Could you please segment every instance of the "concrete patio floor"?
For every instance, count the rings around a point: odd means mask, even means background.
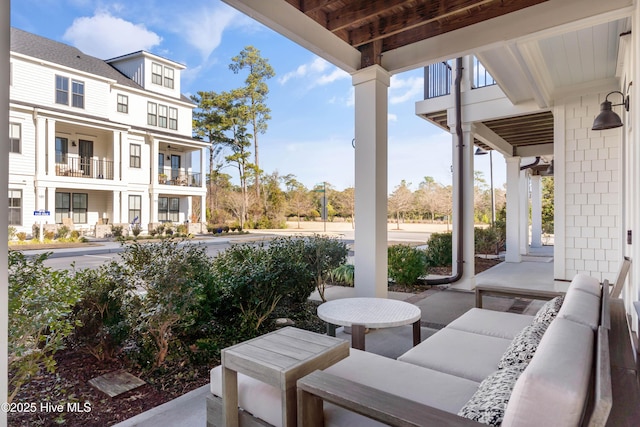
[[[553,281],[553,247],[544,247],[534,251],[520,263],[502,263],[476,276],[476,284],[535,289],[558,290],[566,290],[568,283]],[[422,311],[421,325],[421,336],[424,340],[471,308],[475,306],[475,293],[469,289],[461,289],[456,284],[448,287],[436,287],[417,295],[390,291],[389,298],[405,300],[418,306]],[[206,385],[162,405],[117,424],[116,427],[206,427],[206,407],[205,400],[210,386]],[[395,328],[372,330],[365,336],[366,350],[387,357],[396,358],[411,348],[412,342],[412,327],[408,325]],[[484,308],[507,312],[514,306],[514,300],[500,297],[484,297]],[[325,295],[328,300],[351,297],[355,296],[355,288],[335,287],[327,287]],[[533,314],[542,303],[534,302],[524,309],[524,313]],[[342,328],[338,328],[336,336],[350,341],[351,337]],[[311,298],[319,300],[318,294],[314,294]]]

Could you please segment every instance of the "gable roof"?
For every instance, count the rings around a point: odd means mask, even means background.
[[[138,89],[143,89],[140,85],[127,77],[101,59],[86,54],[72,46],[46,38],[12,27],[11,30],[11,51],[57,64],[88,73],[114,80],[120,84]]]

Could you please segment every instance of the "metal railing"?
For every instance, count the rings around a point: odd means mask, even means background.
[[[429,99],[450,94],[452,80],[452,70],[450,66],[447,62],[442,62],[438,63],[432,64],[424,68],[424,98]]]
[[[57,159],[55,170],[56,176],[62,176],[77,177],[95,179],[106,179],[113,180],[114,176],[114,162],[110,160],[104,160],[88,158],[73,157]]]
[[[485,87],[495,85],[496,82],[479,60],[474,55],[473,60],[473,83],[472,88],[476,89],[477,88]]]
[[[158,173],[158,184],[181,186],[196,187],[201,187],[201,173],[189,173],[178,170],[169,170],[165,173]]]

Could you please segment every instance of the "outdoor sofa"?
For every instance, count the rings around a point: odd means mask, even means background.
[[[486,424],[502,422],[502,426],[552,426],[605,425],[612,406],[609,342],[609,333],[612,328],[608,282],[603,286],[594,278],[579,274],[573,280],[566,294],[547,292],[525,292],[526,296],[549,299],[536,316],[532,316],[474,308],[395,360],[353,349],[348,357],[321,371],[316,371],[298,380],[298,426],[443,425],[483,425],[461,415],[469,416]],[[241,425],[281,425],[280,395],[278,390],[246,376],[238,375],[238,384]],[[221,370],[219,366],[211,371],[211,393],[207,400],[207,426],[221,426]],[[613,330],[629,338],[626,316],[617,313]],[[504,289],[477,289],[480,306],[483,293],[505,293]],[[621,300],[617,300],[616,310],[624,312]]]

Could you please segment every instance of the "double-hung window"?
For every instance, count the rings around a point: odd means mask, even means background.
[[[158,220],[161,222],[178,222],[179,218],[180,204],[180,199],[177,197],[158,197]]]
[[[72,106],[79,108],[84,108],[84,82],[72,80]]]
[[[56,75],[56,95],[55,102],[58,104],[69,105],[69,78],[57,75]]]
[[[130,167],[135,168],[141,168],[141,145],[135,144],[131,144],[130,147]]]
[[[173,69],[168,67],[164,67],[164,86],[168,88],[173,89],[174,87],[174,71]]]
[[[128,220],[130,225],[134,223],[140,224],[141,220],[141,208],[142,196],[138,195],[129,195],[129,207]]]
[[[63,218],[69,218],[71,209],[71,193],[63,192],[56,192],[55,213],[55,222],[59,224],[62,223]]]
[[[147,122],[149,125],[156,126],[157,124],[157,105],[156,103],[148,102]]]
[[[152,83],[160,85],[162,85],[163,75],[162,76],[163,70],[163,68],[161,64],[153,63],[152,64]]]
[[[72,196],[73,222],[79,224],[87,224],[88,199],[88,194],[84,193],[74,193]]]
[[[126,95],[118,94],[117,97],[117,110],[118,112],[128,114],[128,96]]]
[[[12,153],[21,153],[21,125],[16,123],[10,123],[9,128],[9,151]]]
[[[168,120],[167,113],[167,106],[165,105],[158,105],[158,126],[161,127],[166,128],[167,126],[167,118]]]
[[[9,189],[8,192],[8,205],[9,209],[8,218],[8,225],[22,225],[22,190],[13,190]]]
[[[169,129],[176,130],[178,129],[178,110],[175,108],[169,107]]]

